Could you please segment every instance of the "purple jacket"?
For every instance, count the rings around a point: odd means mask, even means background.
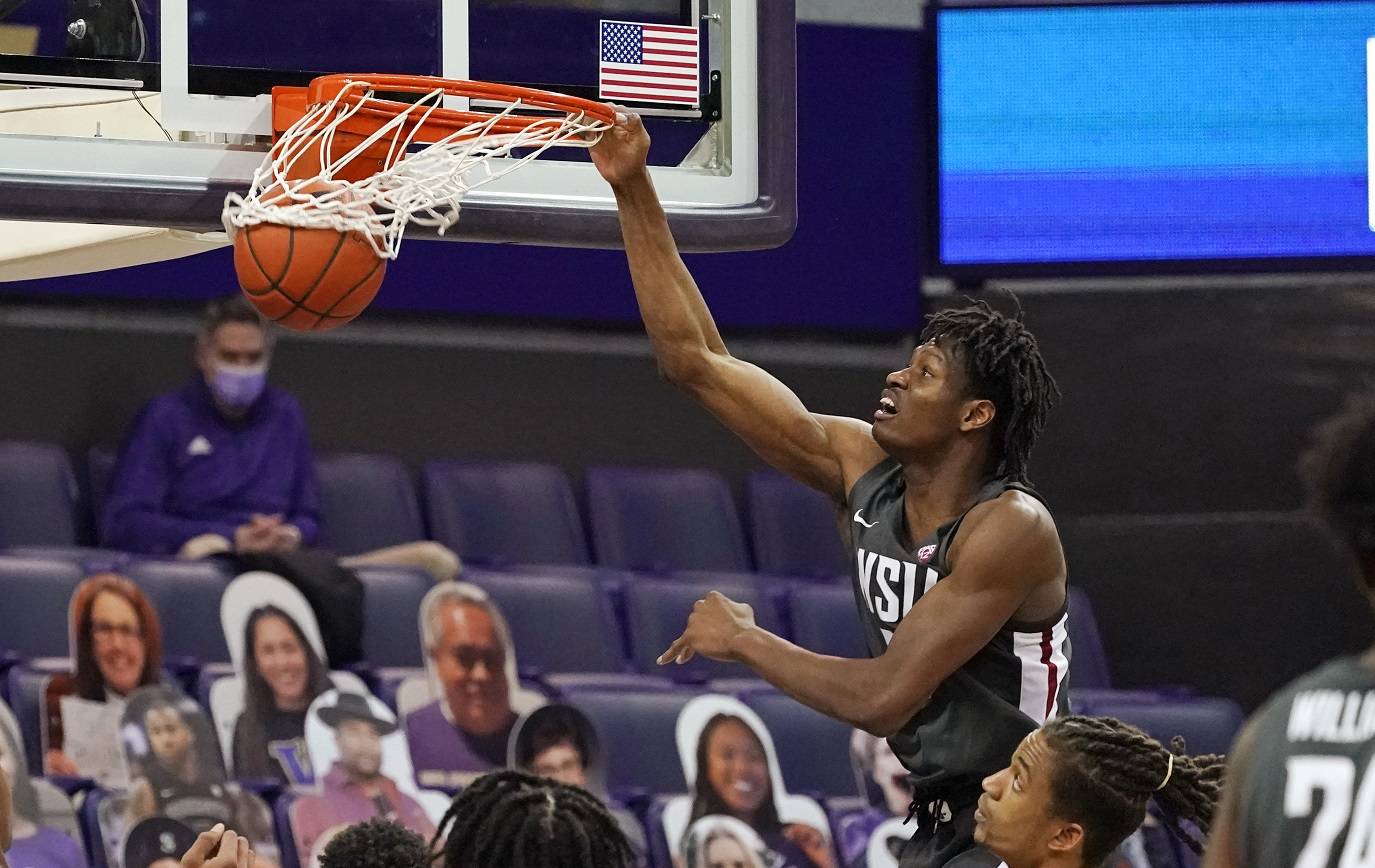
[[[239,422],[228,421],[219,413],[200,374],[180,390],[153,398],[140,414],[122,450],[104,513],[103,545],[144,554],[175,554],[189,538],[212,532],[233,540],[234,530],[255,514],[281,514],[301,531],[304,544],[313,544],[318,534],[318,486],[303,413],[297,401],[287,393],[269,386]]]

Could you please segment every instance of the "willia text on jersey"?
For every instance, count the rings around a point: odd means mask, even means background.
[[[930,700],[889,742],[911,773],[918,792],[938,794],[955,805],[977,796],[981,779],[1005,767],[1023,736],[1050,718],[1067,711],[1066,689],[1070,655],[1066,607],[1054,616],[1038,623],[1007,622],[987,645],[942,683]],[[902,620],[926,593],[951,574],[948,552],[967,511],[908,548],[904,502],[905,484],[899,462],[890,459],[874,467],[856,482],[849,495],[850,544],[855,572],[853,587],[871,656],[883,654]],[[1008,480],[993,480],[979,492],[975,506],[1015,489],[1040,499],[1033,489]]]
[[[1375,864],[1375,669],[1355,658],[1339,658],[1298,679],[1268,702],[1258,715],[1246,768],[1241,772],[1242,800],[1242,863],[1253,868],[1301,867],[1306,868],[1358,868]]]

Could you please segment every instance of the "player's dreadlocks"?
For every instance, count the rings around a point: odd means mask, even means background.
[[[1226,758],[1216,755],[1186,757],[1183,739],[1176,736],[1169,749],[1137,728],[1112,718],[1068,716],[1051,720],[1040,732],[1057,759],[1051,779],[1051,815],[1081,823],[1084,830],[1083,865],[1097,866],[1144,821],[1148,801],[1154,796],[1171,832],[1197,853],[1201,853],[1220,793]],[[1190,823],[1198,834],[1184,827]]]
[[[329,841],[320,858],[320,868],[427,868],[431,860],[431,853],[422,837],[392,821],[381,819],[372,819],[349,827]]]
[[[603,804],[587,791],[512,770],[502,770],[482,777],[456,797],[440,824],[434,842],[448,836],[444,849],[444,868],[631,868],[635,863],[633,853],[622,830]]]
[[[1326,520],[1345,542],[1361,552],[1375,556],[1375,391],[1349,395],[1340,413],[1315,427],[1310,446],[1300,459],[1299,472],[1306,489],[1310,508],[1320,517]],[[1375,575],[1366,580],[1375,583]]]
[[[977,301],[964,308],[941,311],[931,316],[921,334],[920,343],[936,341],[941,347],[950,350],[964,364],[969,392],[972,396],[992,401],[996,409],[992,432],[993,454],[993,475],[1025,482],[1031,449],[1045,425],[1049,409],[1060,396],[1059,388],[1047,369],[1034,336],[1023,324],[1020,305],[1012,318],[994,310],[986,301]]]

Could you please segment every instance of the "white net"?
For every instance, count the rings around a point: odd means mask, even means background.
[[[523,106],[519,100],[428,145],[416,145],[423,124],[442,106],[445,92],[441,87],[426,94],[347,152],[334,143],[347,119],[382,101],[366,81],[349,82],[330,102],[309,107],[305,115],[285,132],[255,175],[248,194],[229,194],[223,212],[224,226],[232,237],[238,229],[263,223],[364,233],[380,258],[396,259],[405,227],[411,222],[436,228],[440,235],[457,221],[464,194],[520,168],[554,146],[591,147],[609,125],[579,112],[538,118],[516,133],[494,131]],[[384,170],[360,181],[342,181],[338,176],[354,159],[378,147],[385,149]],[[302,162],[323,167],[319,173],[303,179],[292,168]]]

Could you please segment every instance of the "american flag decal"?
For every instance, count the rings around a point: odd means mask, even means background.
[[[601,20],[600,27],[599,93],[602,99],[670,103],[696,107],[699,102],[699,32],[693,27]]]

